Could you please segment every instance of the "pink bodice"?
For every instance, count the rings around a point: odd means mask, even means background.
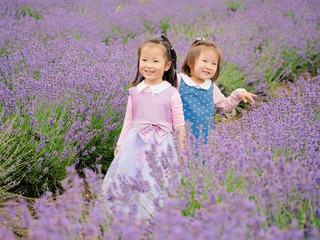
[[[155,137],[158,143],[161,143],[169,133],[173,131],[172,115],[171,106],[171,99],[172,95],[177,89],[173,87],[168,88],[159,94],[155,94],[151,92],[139,92],[137,88],[133,87],[134,88],[129,89],[130,95],[132,102],[132,113],[133,127],[138,127],[139,134],[143,141],[147,143],[152,135],[152,131],[154,130]]]

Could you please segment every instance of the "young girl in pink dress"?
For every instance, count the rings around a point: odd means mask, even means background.
[[[184,118],[181,99],[177,88],[177,78],[175,70],[176,66],[176,54],[169,41],[163,34],[160,38],[149,39],[141,45],[138,51],[138,68],[136,78],[132,83],[133,87],[129,89],[129,95],[123,127],[114,153],[115,157],[108,170],[103,182],[103,189],[105,193],[110,186],[120,185],[119,176],[124,176],[127,180],[141,178],[149,183],[150,191],[144,193],[140,192],[131,196],[131,200],[135,202],[138,208],[138,216],[141,218],[148,217],[153,214],[153,206],[152,199],[159,195],[157,183],[153,173],[146,158],[146,152],[155,148],[157,153],[156,159],[163,152],[167,152],[170,146],[174,149],[173,131],[179,131],[179,142],[181,143],[185,133]],[[172,163],[178,163],[178,158],[177,154],[173,154]]]
[[[191,128],[192,132],[197,139],[200,134],[200,127],[202,130],[201,134],[206,144],[209,131],[213,129],[213,120],[214,108],[220,109],[224,112],[229,112],[238,105],[242,99],[245,103],[247,98],[252,102],[254,102],[253,97],[257,97],[256,95],[248,92],[244,89],[237,89],[227,98],[223,95],[215,83],[219,76],[220,70],[221,54],[219,49],[212,41],[201,38],[198,38],[189,48],[182,65],[182,72],[178,77],[179,92],[182,100],[185,120],[192,123]]]

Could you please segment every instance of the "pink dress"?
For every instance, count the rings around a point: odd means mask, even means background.
[[[165,176],[163,171],[165,167],[160,164],[160,156],[162,152],[172,152],[172,157],[167,164],[178,163],[178,158],[175,150],[173,136],[173,125],[172,104],[171,100],[173,95],[178,96],[178,90],[170,85],[165,87],[162,91],[157,94],[150,91],[139,91],[138,87],[129,88],[131,103],[130,130],[123,129],[122,136],[123,140],[119,152],[112,162],[104,179],[102,187],[106,194],[109,187],[119,186],[121,183],[118,176],[124,176],[128,179],[132,179],[148,181],[150,191],[144,192],[135,191],[131,196],[131,200],[137,205],[138,209],[137,213],[139,218],[146,218],[152,216],[154,211],[153,203],[153,199],[161,193],[159,183],[164,180]],[[182,102],[178,112],[182,115],[180,125],[184,125],[182,106]],[[147,152],[152,152],[152,156],[155,161],[151,161],[147,160]],[[158,180],[154,175],[160,176]],[[168,85],[167,81],[162,85]],[[123,139],[123,132],[125,132],[125,136]]]

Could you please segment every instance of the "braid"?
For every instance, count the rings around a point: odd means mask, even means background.
[[[170,48],[170,51],[171,59],[169,59],[171,62],[172,60],[172,62],[174,69],[176,69],[177,57],[176,53],[169,40],[164,34],[161,34],[160,37],[163,41],[168,43]]]
[[[163,78],[167,81],[171,83],[174,87],[177,87],[177,80],[176,67],[177,57],[176,53],[171,44],[168,38],[163,34],[161,34],[160,37],[164,46],[165,46],[167,50],[167,54],[168,60],[172,62],[171,66],[169,70],[165,72]]]
[[[176,67],[177,61],[177,56],[175,51],[172,47],[170,50],[171,50],[172,62],[173,65],[175,70],[176,70],[177,66]]]

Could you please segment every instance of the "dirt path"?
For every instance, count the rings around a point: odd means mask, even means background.
[[[13,198],[4,202],[0,202],[0,214],[2,217],[2,223],[7,226],[14,226],[9,229],[13,231],[13,232],[18,240],[21,239],[27,239],[28,237],[28,233],[26,228],[22,227],[23,223],[21,217],[21,212],[19,208],[18,198],[15,199]],[[28,203],[30,212],[32,212],[33,205],[34,201],[29,200]],[[9,216],[8,211],[10,214],[10,209],[14,209],[12,210],[17,212],[16,213],[14,217]]]

